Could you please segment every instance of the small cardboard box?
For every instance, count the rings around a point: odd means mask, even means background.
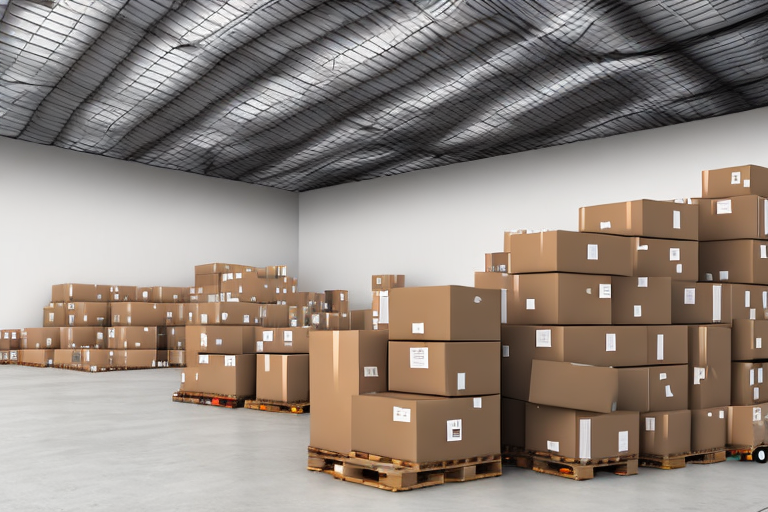
[[[726,442],[729,447],[736,448],[745,448],[754,449],[755,447],[768,444],[768,402],[764,402],[758,405],[740,406],[728,406],[728,413],[727,435]]]
[[[286,355],[274,354],[257,354],[256,383],[256,399],[277,401],[285,403],[309,401],[309,354],[290,354]]]
[[[4,330],[0,330],[0,350],[6,351],[11,350],[17,350],[21,348],[22,342],[22,329],[6,329]]]
[[[525,448],[530,451],[547,452],[567,458],[586,460],[595,460],[607,458],[636,456],[639,452],[639,412],[621,411],[609,413],[599,413],[526,403],[526,416]]]
[[[740,239],[768,239],[768,224],[766,220],[766,212],[768,208],[768,199],[754,195],[747,195],[718,199],[698,199],[699,207],[699,241],[731,240]]]
[[[301,353],[305,354],[309,352],[309,342],[310,328],[302,327],[294,327],[272,328],[257,327],[254,329],[255,335],[255,352],[260,353],[288,354]]]
[[[324,312],[339,313],[349,314],[350,310],[349,303],[349,294],[347,290],[325,290],[325,302],[322,308]]]
[[[69,302],[65,304],[66,312],[66,325],[73,327],[96,326],[101,327],[109,325],[110,308],[110,304],[105,302]]]
[[[65,303],[51,303],[47,306],[43,308],[43,321],[42,323],[43,327],[63,327],[67,326],[67,319]]]
[[[728,284],[682,282],[678,281],[672,281],[672,324],[715,324],[720,323],[727,324],[731,323],[731,291]]]
[[[148,301],[149,296],[145,297],[139,298],[138,293],[138,287],[134,286],[118,286],[114,285],[109,287],[110,291],[109,300],[111,302],[125,302]]]
[[[688,326],[682,325],[669,325],[667,326],[647,326],[647,331],[648,337],[647,341],[648,353],[647,365],[667,365],[688,364]]]
[[[638,411],[642,413],[685,409],[688,405],[688,365],[666,365],[631,368],[619,368],[619,387],[618,410],[629,410]]]
[[[186,326],[186,344],[188,353],[187,364],[194,365],[197,358],[196,354],[200,353],[207,354],[227,354],[234,355],[255,354],[254,327],[242,326]]]
[[[676,280],[693,281],[698,280],[698,247],[699,243],[695,241],[672,240],[634,237],[631,242],[632,252],[632,276],[669,277]]]
[[[485,272],[507,273],[512,265],[512,254],[507,252],[502,252],[498,253],[485,253]]]
[[[618,325],[666,325],[671,323],[671,307],[672,285],[670,277],[612,277],[612,296],[611,301],[612,323]]]
[[[225,354],[200,354],[198,364],[192,368],[186,368],[182,373],[180,391],[204,393],[242,398],[251,398],[255,395],[256,375],[255,368],[256,358],[255,354],[241,354],[237,355]]]
[[[697,409],[691,410],[691,452],[714,450],[725,448],[727,436],[727,407],[717,407],[715,408]]]
[[[143,326],[162,326],[166,325],[167,309],[164,304],[137,302],[116,302],[110,304],[110,310],[112,321],[112,326],[128,326],[132,325]]]
[[[701,325],[703,326],[689,326],[689,409],[703,409],[730,405],[731,393],[731,327],[723,326]]]
[[[768,362],[733,362],[731,368],[731,400],[730,405],[754,405],[768,400]]]
[[[52,366],[54,362],[54,349],[23,349],[19,351],[19,362],[24,363],[47,366]]]
[[[682,410],[658,412],[648,412],[640,414],[640,454],[663,457],[672,455],[687,454],[691,452],[691,411],[687,409]]]
[[[105,337],[105,329],[101,327],[61,327],[60,330],[60,345],[62,348],[75,349],[85,347],[107,349],[107,341]]]
[[[751,361],[755,360],[768,359],[768,320],[755,320],[735,319],[732,323],[732,361]]]
[[[537,404],[605,413],[616,411],[619,394],[619,370],[614,368],[600,367],[564,362],[532,360],[530,391],[528,401]]]
[[[405,275],[372,275],[372,291],[389,290],[395,288],[405,287]]]
[[[732,167],[702,171],[702,197],[707,198],[724,198],[743,195],[759,195],[768,196],[768,168],[753,165],[745,165]]]
[[[352,396],[352,450],[419,463],[437,461],[445,461],[500,454],[500,395],[476,397],[444,397],[386,392]]]
[[[762,285],[730,283],[731,307],[731,316],[733,320],[739,319],[760,320],[768,319],[768,286]]]
[[[699,281],[731,282],[749,284],[768,284],[768,242],[755,240],[728,240],[724,241],[701,242],[699,246]]]
[[[111,349],[133,349],[154,350],[158,350],[158,328],[153,326],[142,327],[136,326],[121,326],[119,327],[107,327],[107,347]]]
[[[188,302],[189,288],[183,287],[156,286],[151,288],[151,294],[149,302],[160,303],[181,303]]]
[[[446,396],[472,396],[500,394],[500,353],[498,341],[486,342],[453,342],[389,341],[389,391]]]
[[[108,302],[110,290],[108,285],[83,284],[67,283],[65,284],[57,284],[52,286],[51,302],[57,303],[72,302]]]
[[[584,207],[579,209],[580,218],[579,230],[585,232],[667,239],[698,240],[698,214],[697,205],[670,201],[636,200],[627,202]]]

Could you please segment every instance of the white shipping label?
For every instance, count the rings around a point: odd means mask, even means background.
[[[750,369],[750,386],[754,386],[755,384],[755,371],[754,369]]]
[[[689,305],[695,305],[696,301],[696,289],[694,288],[685,288],[684,291],[684,304]]]
[[[746,292],[745,290],[744,296],[745,308],[750,308],[751,304],[751,294],[749,290],[747,290]]]
[[[676,273],[680,274],[683,273],[683,265],[681,264],[677,264],[676,267]]]
[[[377,277],[376,279],[376,283],[377,285],[381,285],[382,283],[382,279],[381,277]]]
[[[48,316],[49,320],[49,322],[54,322],[55,314],[56,313],[50,312]]]
[[[648,278],[646,277],[638,277],[637,286],[639,288],[647,288],[648,286]]]
[[[605,222],[600,222],[600,229],[602,230],[607,229],[611,229],[611,222],[609,221],[603,221]]]
[[[713,416],[712,412],[708,412],[707,415],[707,417],[711,417],[709,418],[713,417]]]
[[[618,452],[625,452],[629,450],[629,435],[628,431],[620,431],[618,434]]]
[[[611,284],[600,284],[599,287],[599,298],[602,299],[606,298],[610,299],[611,297]]]
[[[203,313],[204,314],[200,314],[200,323],[203,324],[207,324],[208,322],[208,315]]]
[[[473,400],[473,407],[477,409],[482,409],[482,397],[474,397]]]
[[[673,229],[681,229],[681,212],[677,210],[673,210]]]
[[[645,251],[649,250],[649,246],[647,245],[638,245],[637,250],[640,251]]]
[[[209,362],[209,356],[206,354],[199,354],[198,360],[198,364],[208,364]]]
[[[731,204],[731,200],[721,200],[716,202],[716,215],[728,214],[732,214]]]
[[[458,373],[457,374],[457,390],[461,391],[466,389],[466,374],[462,372]]]
[[[506,325],[507,321],[507,290],[502,288],[501,293],[501,323]]]
[[[646,417],[645,420],[645,430],[650,432],[655,431],[655,417]]]
[[[462,441],[462,419],[456,419],[454,420],[447,420],[447,442]]]
[[[376,366],[367,366],[365,367],[364,368],[364,377],[374,377],[374,378],[379,376],[378,371],[378,367]]]
[[[598,245],[596,244],[588,244],[587,247],[587,260],[598,260]]]
[[[263,352],[264,350],[263,341],[257,341],[256,344],[256,348],[257,352]]]
[[[731,184],[734,185],[739,184],[741,181],[741,176],[740,171],[736,171],[731,173]]]
[[[663,372],[659,374],[660,381],[668,379],[667,378],[667,374],[664,372]]]
[[[406,422],[410,423],[411,410],[407,408],[402,408],[395,406],[393,408],[393,421],[398,422]]]
[[[429,352],[427,347],[410,347],[410,368],[423,369],[429,369]]]
[[[745,178],[743,181],[743,187],[745,188],[749,188],[750,186],[751,180]]]
[[[758,368],[757,375],[757,380],[758,384],[762,384],[763,382],[763,368]]]
[[[344,293],[340,293],[340,301],[344,301],[345,299],[345,295]]]
[[[755,348],[757,349],[761,349],[762,347],[762,339],[761,337],[757,337],[756,339],[755,337]]]
[[[606,348],[606,352],[615,352],[617,348],[616,347],[616,334],[614,333],[606,333],[605,338]]]
[[[228,318],[228,314],[227,312],[223,312],[222,311],[221,316],[222,321],[226,321]]]
[[[526,310],[535,310],[535,299],[529,298],[530,299],[526,299]]]
[[[761,244],[760,249],[760,257],[761,259],[765,259],[768,258],[768,250],[766,245],[765,244]]]
[[[591,459],[591,418],[581,418],[579,422],[579,458],[584,459]]]
[[[536,335],[535,346],[538,348],[552,348],[551,335],[551,329],[537,329],[535,335]]]
[[[681,257],[681,253],[680,248],[670,248],[669,257],[670,261],[680,261]]]
[[[722,311],[722,285],[715,285],[712,290],[713,300],[713,310],[712,319],[713,323],[721,322],[722,318],[721,309]]]
[[[720,281],[724,281],[729,279],[729,271],[719,271],[719,279]]]
[[[103,332],[97,332],[97,340],[103,340]]]
[[[292,342],[292,337],[293,331],[289,330],[285,330],[283,333],[283,341],[286,342]]]
[[[509,346],[507,345],[503,345],[502,348],[502,357],[508,358],[509,356]]]
[[[633,314],[634,312],[634,317],[637,318],[642,317],[642,306],[640,305],[634,305],[634,309]]]
[[[658,361],[663,361],[664,359],[664,334],[657,334],[657,354],[656,356]]]
[[[725,419],[725,412],[724,410],[720,410],[719,413],[719,419]]]
[[[272,342],[274,338],[274,331],[270,330],[266,331],[263,331],[263,335],[262,335],[264,343],[265,342]]]
[[[113,328],[109,328],[108,331],[108,338],[114,339],[115,337],[115,329]]]
[[[559,442],[557,441],[552,441],[548,440],[547,443],[547,449],[548,451],[559,452]]]
[[[762,416],[761,407],[753,407],[753,422],[761,421],[762,420]]]
[[[207,347],[208,345],[208,338],[207,333],[201,333],[200,338],[200,346],[203,347]]]
[[[671,390],[671,385],[666,385],[665,388],[665,395],[667,398],[672,397],[674,396]]]
[[[216,338],[215,341],[215,345],[218,346],[222,346],[223,344],[223,339],[221,338]]]
[[[423,322],[419,323],[412,323],[412,334],[423,334],[425,333],[425,329],[424,324]],[[381,319],[380,322],[382,322]]]
[[[753,398],[755,401],[759,400],[760,396],[759,390],[761,389],[759,387],[755,387],[753,390]]]
[[[236,365],[236,356],[234,355],[225,355],[224,358],[224,366],[227,367],[235,367]]]
[[[379,305],[379,322],[383,324],[389,324],[389,312],[388,291],[381,291],[379,297],[380,298]]]
[[[702,367],[694,367],[694,371],[693,380],[694,385],[699,385],[706,377],[706,369]]]
[[[243,317],[243,323],[246,324],[250,323],[250,315],[246,314],[244,314]]]

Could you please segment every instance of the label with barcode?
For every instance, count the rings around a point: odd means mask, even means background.
[[[411,410],[407,408],[402,408],[395,406],[393,408],[393,421],[398,422],[410,422]]]
[[[535,335],[536,335],[535,346],[538,348],[552,348],[551,335],[551,329],[537,329]]]
[[[378,371],[378,367],[376,366],[368,366],[364,367],[364,377],[377,377],[379,376]]]
[[[462,419],[456,419],[454,420],[447,420],[447,442],[462,441]]]

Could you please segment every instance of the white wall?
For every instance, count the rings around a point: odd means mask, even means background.
[[[42,308],[50,302],[51,284],[68,282],[147,286],[191,286],[194,282],[194,265],[219,261],[259,266],[286,264],[293,275],[297,273],[298,194],[180,172],[172,171],[8,139],[0,137],[0,328],[36,327],[42,325]]]
[[[578,229],[578,207],[644,198],[665,199],[700,196],[701,191],[700,170],[746,164],[768,165],[768,107],[729,116],[444,167],[302,193],[299,199],[299,282],[301,290],[349,289],[353,309],[370,307],[370,275],[375,274],[406,274],[406,285],[473,285],[474,272],[484,269],[484,253],[503,251],[503,231],[513,229]]]

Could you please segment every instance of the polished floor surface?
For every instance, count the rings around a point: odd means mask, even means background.
[[[712,465],[693,465],[670,471],[642,468],[637,476],[622,477],[600,472],[594,480],[578,482],[506,466],[501,477],[460,484],[450,484],[408,492],[393,493],[332,479],[329,475],[306,471],[309,415],[295,415],[174,403],[170,396],[179,387],[179,369],[149,370],[93,374],[54,369],[0,366],[0,511],[169,511],[335,510],[402,510],[477,511],[481,510],[654,511],[674,510],[751,511],[768,510],[768,465],[730,460]]]

